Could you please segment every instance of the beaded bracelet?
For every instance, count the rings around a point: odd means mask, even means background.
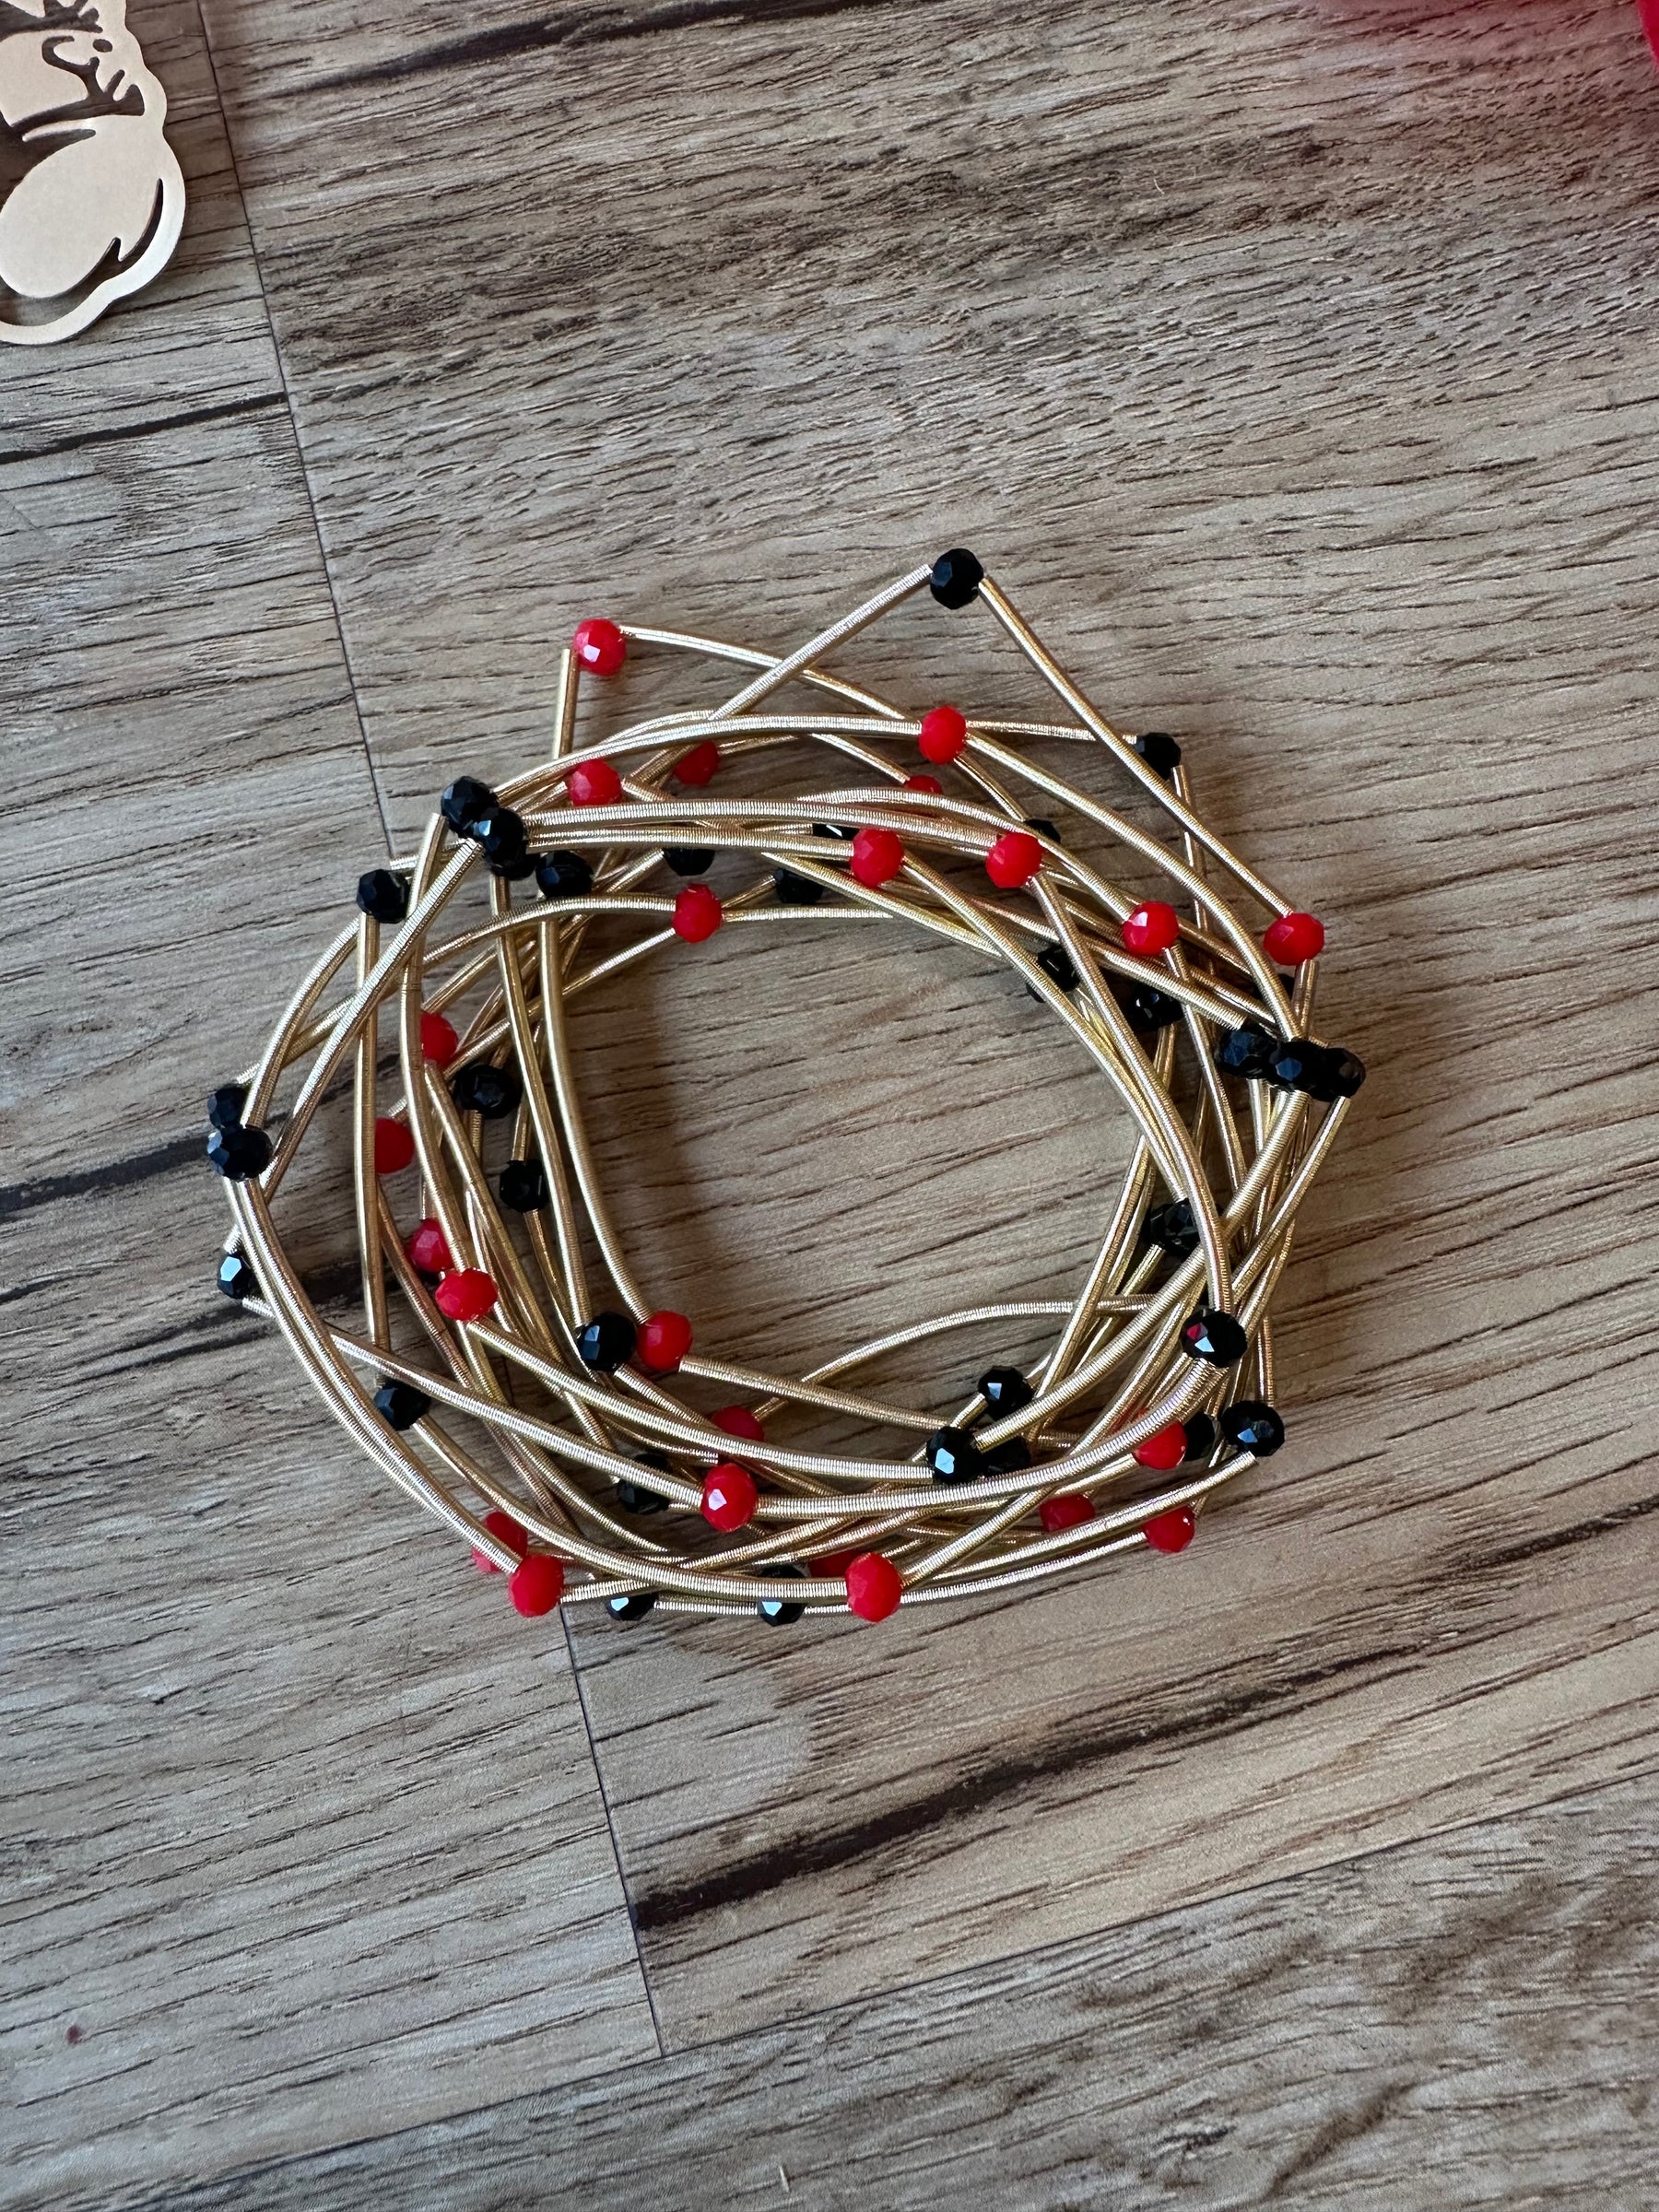
[[[1196,815],[1182,748],[1166,735],[1120,735],[1068,678],[971,553],[953,548],[782,657],[677,631],[584,620],[560,661],[551,759],[498,793],[466,776],[449,784],[412,857],[362,877],[356,916],[302,980],[255,1067],[210,1100],[208,1158],[226,1180],[234,1224],[218,1279],[225,1293],[274,1322],[338,1420],[391,1477],[466,1541],[526,1616],[588,1600],[629,1621],[653,1611],[754,1612],[773,1624],[845,1609],[874,1622],[905,1605],[1004,1589],[1132,1550],[1181,1551],[1215,1491],[1280,1445],[1267,1306],[1288,1255],[1295,1215],[1365,1074],[1356,1056],[1311,1034],[1321,926],[1235,857]],[[567,1009],[592,984],[650,956],[696,947],[725,925],[904,923],[1002,961],[1076,1038],[1133,1114],[1139,1133],[1100,1248],[1074,1299],[971,1307],[879,1335],[795,1379],[694,1354],[691,1321],[652,1306],[611,1226],[571,1077]],[[1065,707],[1064,723],[979,720],[940,704],[918,718],[823,665],[837,647],[921,591],[945,609],[984,608]],[[272,1207],[313,1122],[334,1101],[350,1110],[362,1327],[324,1321],[284,1251]],[[706,655],[754,673],[715,711],[664,713],[583,748],[574,743],[581,677],[617,678],[635,647]],[[1036,1322],[1052,1323],[1053,1345],[1031,1373],[1001,1362],[955,1384],[947,1415],[897,1403],[864,1376],[899,1347]],[[1033,741],[1066,740],[1162,814],[1159,838],[1036,761]],[[1067,843],[1063,824],[1104,834],[1159,873],[1171,899],[1136,899],[1098,873]],[[879,1457],[815,1450],[801,1423],[816,1413],[852,1418],[882,1441]],[[775,795],[718,799],[707,788],[724,763],[751,753],[778,771]],[[723,900],[703,880],[718,853],[745,855],[753,879]],[[677,1375],[747,1400],[705,1415],[668,1387]],[[596,917],[620,917],[634,934],[619,951],[594,947]],[[406,1228],[391,1193],[417,1169],[421,1217]],[[382,1038],[391,1035],[398,1095],[382,1100]],[[458,894],[483,887],[488,912],[461,916]],[[1265,932],[1239,918],[1236,899],[1269,916]],[[903,759],[914,747],[956,789]]]

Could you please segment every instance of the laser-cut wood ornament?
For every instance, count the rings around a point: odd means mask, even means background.
[[[185,194],[181,170],[164,135],[166,98],[125,21],[124,0],[0,0],[0,342],[32,346],[58,342],[84,329],[117,300],[149,283],[165,265],[181,236]]]
[[[861,1614],[1005,1588],[1134,1551],[1180,1551],[1216,1492],[1281,1443],[1267,1307],[1288,1256],[1296,1213],[1365,1074],[1356,1057],[1312,1034],[1321,927],[1230,852],[1195,811],[1188,762],[1169,736],[1120,735],[1062,671],[971,554],[957,549],[910,573],[786,657],[647,626],[583,622],[561,662],[551,758],[497,794],[465,776],[447,788],[413,855],[363,877],[357,914],[301,982],[256,1066],[214,1095],[209,1158],[226,1179],[234,1220],[219,1286],[276,1324],[313,1384],[371,1460],[508,1578],[521,1612],[597,1602],[627,1620],[653,1611]],[[918,929],[1004,962],[1088,1053],[1139,1128],[1094,1265],[1069,1300],[971,1307],[881,1333],[795,1378],[751,1370],[695,1343],[695,1318],[656,1309],[614,1230],[586,1139],[567,1039],[582,992],[645,958],[688,958],[721,926],[759,931],[823,924]],[[1064,722],[980,719],[942,705],[921,716],[833,672],[834,651],[902,601],[929,589],[949,622],[988,613],[1064,707]],[[286,1253],[274,1206],[308,1133],[329,1108],[351,1118],[363,1323],[346,1328],[317,1312]],[[660,714],[579,748],[575,743],[582,677],[620,680],[633,651],[703,654],[753,672],[719,709]],[[938,1404],[903,1405],[878,1382],[885,1353],[937,1339]],[[1140,899],[1073,849],[1086,830],[1159,870],[1168,899]],[[999,1329],[1047,1320],[1053,1342],[1029,1376],[997,1359]],[[776,773],[765,796],[713,796],[720,767],[747,755]],[[861,1421],[874,1441],[868,1456],[814,1445],[815,1414]],[[721,898],[703,881],[717,853],[741,856],[749,879]],[[1076,778],[1039,765],[1034,743],[1074,747]],[[594,947],[599,916],[633,925],[620,951]],[[747,1402],[700,1412],[676,1381]],[[1111,806],[1096,785],[1134,799],[1160,834]],[[488,912],[465,920],[457,900],[482,882]]]

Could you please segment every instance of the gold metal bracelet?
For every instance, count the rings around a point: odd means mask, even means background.
[[[630,1620],[651,1611],[888,1614],[900,1603],[973,1596],[1141,1550],[1180,1551],[1215,1492],[1281,1443],[1267,1312],[1303,1198],[1365,1074],[1355,1056],[1311,1033],[1322,926],[1242,863],[1195,811],[1188,763],[1167,735],[1130,737],[1104,721],[970,553],[958,548],[907,574],[786,656],[654,627],[584,622],[560,662],[551,757],[498,793],[458,778],[410,856],[362,878],[359,915],[304,978],[254,1068],[211,1100],[209,1158],[226,1179],[233,1218],[219,1286],[275,1324],[336,1417],[394,1480],[471,1543],[526,1615],[593,1601]],[[695,1352],[688,1318],[653,1310],[606,1210],[571,1065],[571,1003],[604,977],[719,929],[817,923],[903,925],[996,957],[1071,1033],[1132,1114],[1139,1135],[1097,1254],[1074,1299],[972,1307],[882,1334],[795,1378]],[[928,590],[951,618],[982,605],[1062,706],[1063,722],[974,721],[946,706],[919,718],[823,665],[830,653],[905,600]],[[331,1103],[349,1107],[364,1325],[350,1331],[323,1318],[286,1254],[274,1211],[302,1144]],[[582,678],[615,677],[631,651],[685,653],[740,665],[744,682],[719,709],[656,715],[585,747],[576,743]],[[900,1403],[868,1376],[900,1347],[1039,1318],[1053,1323],[1053,1347],[1030,1373],[994,1365],[952,1415]],[[1029,750],[1067,740],[1163,828],[1156,834]],[[1073,850],[1080,830],[1158,868],[1170,897],[1142,900]],[[876,1441],[867,1457],[813,1448],[810,1420],[825,1414],[863,1424]],[[763,796],[710,797],[709,779],[738,757],[770,771]],[[752,1403],[710,1417],[675,1393],[674,1378],[732,1388]],[[754,864],[753,880],[723,900],[700,878],[720,852]],[[400,1234],[387,1182],[408,1170],[419,1176],[419,1225]],[[593,948],[601,916],[629,934],[619,950]],[[482,881],[488,914],[461,912]]]

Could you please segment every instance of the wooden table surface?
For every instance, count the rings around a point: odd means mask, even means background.
[[[132,0],[192,195],[172,270],[73,345],[0,357],[0,619],[12,794],[4,816],[5,1829],[0,2206],[1650,2206],[1659,2200],[1659,1594],[1655,1581],[1655,510],[1659,503],[1659,84],[1624,2],[1081,0],[1044,9],[896,0]],[[1122,722],[1181,734],[1212,819],[1332,924],[1328,1023],[1373,1069],[1312,1204],[1279,1307],[1288,1448],[1245,1482],[1189,1552],[886,1625],[519,1619],[330,1424],[273,1338],[212,1288],[223,1201],[201,1161],[203,1095],[249,1059],[364,868],[404,846],[450,773],[512,774],[545,750],[557,643],[591,610],[783,645],[947,543],[971,544]],[[1124,1139],[1075,1053],[998,976],[876,959],[814,927],[769,962],[726,944],[583,1003],[580,1073],[629,1250],[712,1344],[800,1364],[947,1300],[1067,1294]],[[901,623],[868,662],[924,704],[947,682],[1021,697],[1006,660],[943,663],[937,629]]]

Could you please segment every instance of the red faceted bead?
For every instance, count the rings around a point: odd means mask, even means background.
[[[728,1533],[747,1525],[756,1510],[758,1492],[754,1480],[741,1465],[727,1460],[713,1467],[704,1481],[700,1502],[701,1514],[716,1528]]]
[[[1168,1424],[1134,1449],[1132,1455],[1135,1463],[1146,1468],[1159,1471],[1168,1471],[1181,1465],[1186,1455],[1187,1442],[1184,1426],[1178,1421]]]
[[[423,1012],[420,1017],[419,1030],[421,1051],[424,1059],[443,1066],[453,1058],[458,1047],[459,1038],[456,1030],[442,1015],[433,1012]]]
[[[853,1560],[862,1555],[854,1548],[848,1548],[811,1558],[808,1562],[811,1572],[817,1578],[833,1580],[844,1578]]]
[[[924,716],[920,724],[918,741],[920,749],[925,758],[939,766],[957,760],[967,744],[967,725],[965,718],[955,706],[947,704],[935,707]]]
[[[548,1554],[533,1552],[524,1559],[509,1578],[509,1595],[515,1609],[523,1616],[533,1618],[547,1615],[559,1605],[564,1589],[565,1571],[562,1562]]]
[[[578,806],[611,806],[618,803],[624,795],[619,773],[608,760],[598,759],[580,763],[570,771],[567,786],[571,804]]]
[[[1323,923],[1312,914],[1301,912],[1291,912],[1277,919],[1264,934],[1263,946],[1270,959],[1279,966],[1293,968],[1317,957],[1324,947],[1325,933]]]
[[[877,1622],[893,1614],[900,1601],[902,1584],[898,1570],[885,1555],[872,1551],[860,1554],[849,1562],[846,1571],[849,1610],[867,1621]]]
[[[426,1274],[443,1275],[452,1271],[455,1264],[441,1224],[434,1218],[427,1218],[419,1222],[408,1239],[406,1248],[409,1259],[417,1269]]]
[[[636,1353],[641,1364],[659,1374],[671,1373],[677,1370],[691,1348],[692,1339],[691,1324],[685,1315],[670,1311],[653,1312],[639,1326],[636,1341]]]
[[[897,833],[884,828],[866,827],[860,830],[853,840],[850,865],[853,876],[866,888],[878,888],[897,876],[904,865],[904,849]]]
[[[1178,941],[1180,933],[1179,919],[1173,907],[1161,900],[1144,901],[1122,924],[1122,937],[1126,949],[1137,957],[1149,958],[1169,951]]]
[[[718,747],[712,740],[706,740],[688,749],[675,764],[671,772],[675,780],[683,785],[703,787],[710,782],[721,764],[721,754]]]
[[[406,1124],[389,1117],[379,1117],[374,1125],[373,1158],[375,1172],[381,1175],[395,1173],[408,1167],[416,1157],[415,1140]]]
[[[435,1304],[447,1317],[458,1322],[469,1322],[480,1319],[496,1306],[499,1296],[497,1287],[488,1274],[477,1269],[464,1269],[446,1275],[434,1292]]]
[[[715,1412],[711,1416],[712,1423],[724,1433],[738,1439],[756,1443],[764,1442],[765,1432],[763,1426],[749,1408],[740,1406],[730,1406]]]
[[[1027,831],[1016,830],[1003,834],[991,847],[986,856],[985,867],[994,884],[1004,889],[1018,889],[1030,880],[1040,870],[1043,857],[1041,846],[1037,837]]]
[[[719,929],[724,919],[724,908],[720,900],[707,886],[699,883],[686,886],[677,896],[671,924],[675,933],[687,942],[694,944],[707,940]]]
[[[484,1516],[482,1527],[517,1553],[522,1560],[529,1551],[530,1540],[527,1533],[515,1518],[502,1511],[493,1510]],[[475,1547],[471,1556],[479,1571],[491,1575],[500,1571],[488,1553]]]
[[[1195,1516],[1191,1507],[1183,1505],[1153,1517],[1145,1524],[1143,1532],[1147,1543],[1160,1553],[1174,1554],[1183,1549],[1192,1542],[1195,1528]]]
[[[579,665],[601,677],[611,677],[621,670],[627,655],[627,639],[616,624],[603,618],[593,618],[580,622],[573,634],[571,650]]]
[[[1096,1508],[1088,1498],[1077,1493],[1062,1493],[1044,1500],[1039,1509],[1041,1525],[1045,1532],[1052,1534],[1060,1533],[1093,1520],[1096,1516]]]
[[[936,778],[925,773],[918,773],[905,778],[901,789],[931,795],[943,795],[943,786]]]

